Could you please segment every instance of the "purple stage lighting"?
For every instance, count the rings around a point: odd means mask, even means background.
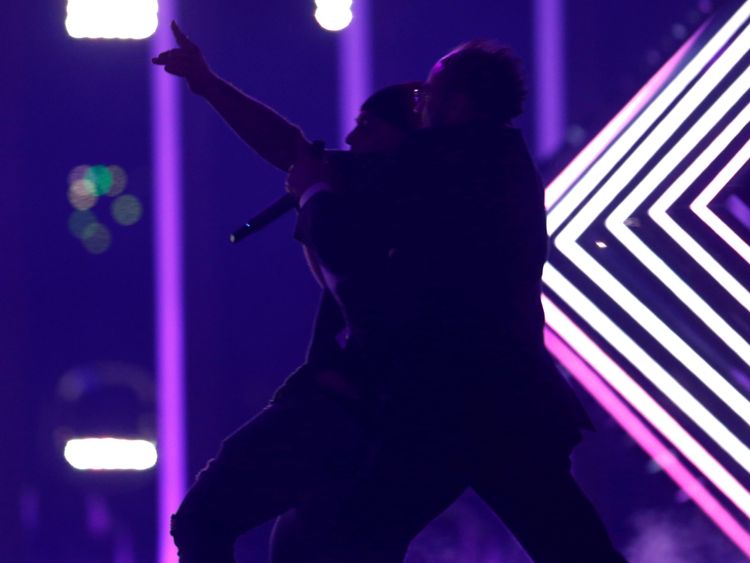
[[[360,106],[372,92],[372,66],[370,9],[369,0],[356,0],[353,5],[353,19],[351,25],[339,34],[338,52],[339,66],[338,78],[339,88],[339,119],[340,141],[343,147],[343,141],[354,125]]]
[[[157,400],[158,497],[157,508],[159,563],[172,563],[177,561],[176,551],[169,533],[170,515],[175,512],[186,490],[184,387],[184,345],[181,187],[182,183],[182,168],[180,138],[180,83],[157,67],[152,67],[152,144],[153,156],[155,309]],[[159,26],[151,44],[151,52],[158,53],[173,47],[174,40],[169,25],[176,14],[176,0],[162,0],[159,13]]]
[[[547,192],[548,227],[554,247],[544,273],[546,314],[549,329],[560,338],[547,338],[552,352],[746,556],[750,556],[750,535],[741,523],[750,516],[750,431],[750,400],[730,375],[750,368],[750,343],[744,327],[750,320],[750,295],[733,273],[739,271],[735,253],[716,254],[716,235],[740,254],[747,242],[727,228],[707,205],[749,159],[747,150],[750,119],[750,1],[727,6],[699,29],[550,185]],[[693,198],[691,208],[705,223],[672,208],[687,208],[684,198]],[[744,312],[732,306],[734,299],[743,300]],[[662,439],[675,451],[667,456]],[[704,224],[709,224],[713,238],[708,237]]]
[[[535,128],[537,157],[543,159],[551,157],[561,147],[565,134],[566,119],[565,44],[564,0],[534,0],[534,11],[535,90],[540,94],[536,96]]]

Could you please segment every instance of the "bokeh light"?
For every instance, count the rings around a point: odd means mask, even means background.
[[[122,193],[125,189],[127,185],[127,175],[123,168],[117,165],[111,165],[108,167],[111,179],[111,186],[107,194],[111,197],[114,197]]]
[[[71,205],[76,209],[81,211],[91,209],[96,203],[98,198],[96,194],[96,189],[94,184],[89,180],[85,178],[83,179],[77,180],[70,184],[68,191],[68,199]]]
[[[115,222],[128,227],[138,222],[144,213],[141,201],[135,195],[122,195],[128,183],[128,175],[121,166],[100,164],[92,165],[82,164],[72,168],[68,174],[68,199],[74,210],[68,218],[68,228],[71,234],[82,241],[84,248],[93,254],[101,254],[111,246],[112,234],[109,228],[102,223],[92,211],[100,197],[105,195],[113,199],[111,206],[111,212]]]
[[[96,196],[104,195],[108,193],[112,185],[112,175],[110,170],[108,167],[101,165],[96,165],[90,167],[86,172],[85,177],[92,185]]]
[[[84,246],[91,254],[100,254],[104,252],[110,247],[112,238],[110,230],[101,223],[95,222],[86,226],[82,232],[81,239]]]
[[[69,230],[73,236],[79,239],[83,237],[84,230],[90,225],[97,222],[96,217],[92,211],[88,210],[81,210],[75,209],[69,217],[68,224]]]
[[[158,23],[157,16],[158,4],[157,0],[68,0],[67,7],[67,17],[65,23],[68,34],[74,38],[131,39],[144,39],[150,36],[156,31]]]
[[[123,195],[118,197],[112,202],[111,209],[112,215],[115,221],[122,225],[129,226],[138,222],[142,216],[143,209],[140,200],[136,197],[132,195]]]
[[[351,22],[353,18],[352,9],[352,0],[316,0],[316,5],[315,18],[321,27],[329,31],[340,31],[346,28]]]
[[[69,173],[68,176],[68,185],[72,184],[77,181],[81,180],[85,178],[87,173],[90,166],[86,164],[75,166]]]

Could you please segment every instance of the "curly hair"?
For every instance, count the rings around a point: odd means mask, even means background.
[[[466,95],[476,111],[491,118],[507,121],[521,114],[526,94],[521,61],[510,48],[491,40],[473,40],[459,46],[439,60],[441,84],[448,90]]]

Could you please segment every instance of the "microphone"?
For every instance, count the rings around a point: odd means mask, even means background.
[[[259,231],[288,212],[298,207],[294,197],[288,193],[279,198],[273,203],[251,218],[241,227],[232,233],[229,238],[231,243],[237,243],[250,235]],[[323,157],[325,145],[323,141],[316,140],[312,143],[311,150],[314,157],[321,158]]]
[[[279,198],[273,203],[251,218],[241,227],[235,231],[230,236],[230,242],[235,243],[239,242],[248,236],[260,230],[293,209],[296,208],[297,204],[293,196],[289,194],[285,194]]]

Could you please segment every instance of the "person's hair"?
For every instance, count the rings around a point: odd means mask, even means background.
[[[526,93],[521,62],[519,58],[508,47],[491,40],[474,40],[460,45],[440,60],[441,68],[440,79],[443,87],[448,91],[464,94],[477,112],[491,118],[507,121],[521,114]]]
[[[370,96],[362,105],[362,109],[371,112],[392,125],[405,132],[409,132],[418,128],[420,124],[420,117],[415,111],[416,98],[415,91],[423,87],[423,82],[409,82],[385,87]]]

